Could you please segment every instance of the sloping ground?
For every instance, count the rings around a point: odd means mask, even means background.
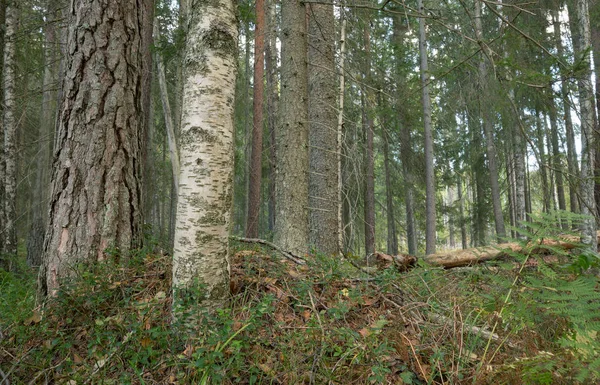
[[[136,253],[128,266],[89,267],[47,307],[45,313],[31,312],[34,300],[31,282],[5,274],[0,276],[0,384],[200,384],[522,384],[595,384],[600,368],[596,316],[579,317],[574,308],[587,312],[600,308],[597,281],[593,276],[556,272],[542,261],[532,265],[529,260],[505,263],[490,270],[485,266],[467,270],[447,270],[420,267],[401,274],[394,266],[368,277],[343,260],[320,256],[307,256],[308,264],[301,266],[258,248],[237,251],[232,261],[232,306],[216,315],[202,317],[197,336],[190,336],[170,317],[170,266],[168,256]]]

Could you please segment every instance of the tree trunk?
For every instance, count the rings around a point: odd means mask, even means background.
[[[176,198],[179,194],[180,163],[175,134],[175,127],[171,111],[164,65],[160,52],[156,52],[155,58],[160,97],[163,111],[171,164],[172,168],[172,180],[175,196]],[[156,41],[160,41],[160,28],[158,24],[158,20],[154,20],[154,34]]]
[[[337,142],[336,146],[337,152],[338,182],[337,180],[338,208],[338,250],[345,253],[344,230],[344,221],[343,208],[345,200],[343,198],[344,181],[342,172],[343,168],[343,160],[342,155],[343,149],[344,127],[345,72],[346,38],[346,31],[347,21],[342,8],[341,11],[341,29],[340,34],[339,85],[339,103],[337,127]]]
[[[307,75],[306,19],[305,5],[299,0],[287,0],[282,2],[282,44],[280,126],[276,142],[277,146],[278,168],[276,183],[276,194],[277,210],[274,243],[286,250],[302,256],[308,249],[309,238],[308,223],[308,136]]]
[[[256,20],[254,54],[254,71],[253,94],[253,118],[252,141],[250,164],[249,186],[248,197],[248,206],[246,229],[246,237],[250,238],[254,238],[258,237],[260,207],[261,203],[260,194],[262,178],[262,154],[263,132],[263,110],[264,88],[264,74],[265,32],[265,7],[264,0],[256,0]]]
[[[496,233],[497,238],[499,242],[506,237],[504,219],[502,211],[496,150],[494,143],[494,125],[490,108],[487,101],[491,96],[489,93],[488,86],[489,79],[487,73],[487,65],[485,55],[491,57],[491,54],[483,42],[483,37],[481,17],[482,0],[477,0],[475,8],[475,27],[477,39],[480,43],[482,47],[482,52],[480,55],[479,69],[480,99],[480,110],[483,122],[486,145],[491,191]]]
[[[425,172],[426,194],[426,254],[431,254],[436,252],[436,195],[434,175],[434,169],[433,138],[431,118],[431,103],[429,93],[429,78],[425,28],[425,17],[419,17],[419,41],[420,63],[420,72],[422,88],[422,98],[425,144],[424,143],[425,158]],[[425,15],[423,0],[418,0],[419,14]]]
[[[462,188],[462,180],[458,174],[457,187],[457,191],[459,206],[459,217],[461,233],[461,243],[462,249],[467,249],[468,245],[466,225],[464,217],[464,208]]]
[[[590,217],[583,220],[582,225],[582,243],[589,245],[592,250],[596,251],[597,244],[596,233],[596,206],[594,196],[594,182],[596,139],[594,131],[594,118],[593,87],[591,78],[590,57],[589,52],[591,44],[588,4],[588,0],[577,0],[578,29],[580,41],[579,48],[575,45],[577,54],[582,56],[582,70],[578,81],[581,124],[581,138],[582,142],[581,157],[581,213]]]
[[[336,152],[338,139],[337,130],[335,61],[334,49],[335,23],[333,6],[325,4],[308,4],[308,11],[309,22],[308,27],[308,51],[309,73],[308,79],[309,87],[308,95],[309,119],[309,220],[310,242],[318,250],[329,255],[338,253],[338,216],[338,157]]]
[[[48,0],[46,4],[48,17],[44,26],[44,73],[42,83],[42,100],[40,124],[38,134],[38,152],[36,162],[36,171],[35,182],[32,193],[32,210],[31,225],[27,242],[27,262],[29,266],[40,266],[42,262],[42,257],[44,242],[45,225],[47,217],[47,206],[52,145],[56,121],[57,99],[58,95],[56,91],[58,79],[58,65],[60,52],[57,38],[60,34],[60,30],[56,30],[59,17],[58,3],[54,0]]]
[[[176,315],[186,310],[186,306],[192,303],[203,303],[208,309],[213,310],[222,305],[229,293],[229,259],[228,240],[232,209],[233,165],[234,105],[238,35],[234,0],[219,0],[207,2],[194,2],[189,11],[189,28],[185,59],[180,150],[181,169],[177,208],[173,263],[174,309]]]
[[[539,111],[536,111],[536,140],[538,149],[537,150],[539,157],[538,161],[539,173],[542,190],[542,211],[545,213],[549,213],[551,209],[551,198],[548,180],[548,171],[544,138],[545,140],[544,129],[542,122],[542,118]]]
[[[16,219],[17,159],[16,155],[17,149],[17,129],[15,92],[16,66],[15,60],[16,46],[16,32],[18,20],[18,6],[16,1],[8,1],[6,9],[4,57],[3,69],[4,83],[4,115],[3,119],[4,133],[5,177],[4,216],[5,220],[4,235],[4,252],[8,261],[9,271],[15,267],[13,263],[17,252]]]
[[[566,204],[562,166],[562,161],[561,163],[562,156],[559,143],[559,132],[557,119],[556,106],[552,93],[551,86],[548,89],[548,101],[550,105],[549,110],[551,133],[552,162],[551,162],[554,169],[556,183],[555,183],[558,200],[558,206],[559,210],[566,210]],[[564,220],[561,222],[563,229],[567,229],[566,222]]]
[[[398,245],[395,220],[393,198],[393,191],[391,177],[389,147],[389,137],[386,124],[382,129],[383,148],[384,156],[384,167],[385,177],[386,199],[387,223],[387,253],[391,255],[398,255]]]
[[[4,137],[4,125],[0,134],[0,254],[4,253],[4,242],[5,240],[4,231],[6,223],[4,204],[1,202],[5,202],[5,183],[6,177],[5,160]],[[3,95],[4,60],[5,38],[4,33],[0,33],[0,71],[2,71],[0,79],[0,86],[1,84],[0,94]],[[6,0],[0,0],[0,25],[5,26],[6,14]],[[8,269],[9,265],[7,260],[0,256],[0,268]],[[4,106],[0,102],[0,116],[3,116]]]
[[[577,194],[578,189],[577,176],[579,173],[574,137],[574,132],[570,108],[570,95],[566,71],[561,65],[560,69],[561,83],[561,92],[563,104],[565,126],[566,132],[567,156],[567,161],[569,188],[570,211],[575,213],[579,213],[579,200]],[[564,50],[562,42],[558,10],[554,10],[552,14],[554,33],[555,44],[559,58],[564,56]]]
[[[267,79],[267,105],[268,117],[269,139],[269,183],[268,192],[269,196],[268,207],[269,216],[268,225],[269,232],[271,235],[275,227],[276,201],[275,185],[276,173],[276,130],[278,126],[277,115],[278,117],[279,87],[277,72],[277,59],[278,59],[276,42],[278,34],[277,31],[276,0],[268,0],[267,26],[268,30],[268,43],[265,47]]]
[[[60,284],[60,280],[72,274],[74,265],[80,262],[100,261],[105,259],[105,250],[110,247],[125,254],[129,249],[140,245],[142,225],[141,205],[142,125],[144,111],[142,89],[143,75],[151,70],[146,68],[143,37],[146,6],[135,0],[106,3],[95,1],[77,1],[69,11],[69,33],[65,75],[63,85],[63,98],[59,116],[50,205],[49,222],[45,244],[40,286],[41,294],[54,295]],[[91,63],[106,63],[102,67]]]
[[[366,86],[362,89],[363,112],[363,131],[365,151],[364,156],[364,213],[365,235],[365,251],[368,263],[372,263],[371,255],[375,252],[375,212],[374,181],[374,163],[373,144],[374,136],[372,115],[369,110],[371,106],[369,102],[371,97],[367,87],[370,83],[371,79],[370,31],[369,26],[365,26],[363,30],[363,38],[365,54],[364,81]]]

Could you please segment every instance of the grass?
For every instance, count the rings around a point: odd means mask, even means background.
[[[245,249],[246,245],[234,245],[230,306],[214,314],[204,314],[199,321],[198,334],[190,335],[170,317],[170,257],[135,251],[125,266],[108,263],[84,268],[45,308],[43,314],[35,310],[35,274],[0,274],[0,384],[68,384],[448,384],[587,384],[599,380],[592,364],[598,357],[598,338],[593,328],[581,328],[562,307],[545,304],[537,281],[549,283],[547,276],[537,265],[509,262],[466,269],[444,270],[422,266],[403,274],[390,267],[366,277],[345,261],[319,255],[310,255],[308,266],[298,266],[261,248]],[[583,276],[560,266],[550,268],[568,284]],[[586,290],[598,291],[597,278],[586,274]],[[587,374],[577,369],[583,365],[592,368]],[[584,296],[581,303],[595,302]]]

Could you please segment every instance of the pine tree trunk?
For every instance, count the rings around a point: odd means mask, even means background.
[[[487,73],[487,65],[485,55],[491,57],[491,54],[483,42],[483,37],[481,17],[482,0],[477,0],[475,8],[475,27],[477,39],[482,46],[482,51],[479,64],[479,81],[481,93],[480,96],[480,109],[483,122],[490,179],[491,192],[497,240],[501,242],[506,236],[503,213],[502,211],[496,150],[494,142],[494,125],[491,112],[490,107],[486,102],[491,96],[488,89],[488,83],[490,80]]]
[[[235,93],[237,58],[238,28],[233,0],[217,0],[208,2],[194,2],[189,11],[189,28],[185,59],[180,150],[181,169],[177,209],[173,261],[174,311],[176,315],[185,310],[188,301],[205,304],[207,308],[213,310],[223,304],[229,293],[229,259],[228,240],[232,206],[233,172],[234,99]]]
[[[276,194],[277,210],[274,242],[280,247],[298,254],[304,254],[308,249],[309,238],[308,223],[308,135],[307,76],[306,18],[305,5],[299,0],[287,0],[282,2],[281,71],[281,88],[280,127],[276,141],[277,147],[277,163]]]
[[[461,243],[462,249],[467,249],[468,245],[466,225],[464,217],[464,208],[462,188],[462,182],[459,175],[457,183],[457,191],[459,206],[459,216],[461,235]]]
[[[559,133],[555,101],[552,95],[551,86],[548,90],[548,99],[550,106],[549,113],[551,133],[550,140],[551,138],[552,158],[552,164],[555,173],[556,189],[558,200],[558,206],[559,210],[566,210],[566,203],[564,187],[564,181],[562,169],[562,161],[561,163],[562,156],[559,143]],[[562,221],[563,230],[567,228],[565,221]]]
[[[427,58],[426,36],[425,31],[425,17],[419,17],[419,41],[420,63],[420,72],[422,88],[422,98],[425,144],[424,143],[425,158],[425,172],[426,194],[426,254],[431,254],[436,252],[436,197],[434,168],[433,139],[431,116],[431,102],[429,94],[429,76]],[[420,14],[424,16],[423,0],[418,0],[418,6]]]
[[[537,148],[538,158],[539,176],[540,176],[542,191],[542,211],[545,213],[549,213],[551,208],[551,201],[550,190],[548,180],[548,172],[544,139],[544,130],[541,117],[539,111],[536,111],[536,126],[537,136],[536,140],[538,149]]]
[[[279,90],[277,62],[278,58],[276,42],[278,35],[277,31],[276,0],[268,0],[268,10],[267,17],[268,41],[265,48],[267,79],[267,100],[269,143],[269,180],[268,193],[269,197],[268,204],[268,224],[269,234],[273,233],[275,226],[276,202],[275,184],[276,174],[276,130],[278,126],[278,122],[277,118],[278,114]]]
[[[594,197],[594,175],[595,167],[596,135],[594,131],[594,118],[593,87],[591,77],[590,59],[589,52],[591,44],[588,4],[588,0],[577,0],[578,27],[580,42],[579,46],[575,45],[576,53],[582,57],[582,70],[578,81],[581,124],[581,138],[582,142],[581,157],[581,213],[590,217],[582,221],[582,243],[588,244],[596,252],[597,245],[595,216],[596,212],[596,205]]]
[[[329,255],[338,253],[338,239],[339,235],[338,214],[338,158],[336,150],[338,138],[337,131],[335,57],[334,53],[335,23],[333,6],[324,4],[309,4],[307,9],[309,21],[308,26],[308,51],[309,73],[308,77],[309,89],[308,93],[309,121],[309,219],[310,243],[315,246],[317,250]]]
[[[264,72],[265,34],[265,7],[264,0],[256,0],[256,20],[254,54],[254,72],[253,95],[253,120],[249,183],[247,220],[246,225],[246,237],[251,238],[257,238],[259,227],[259,217],[261,201],[262,163],[263,127]]]
[[[62,102],[59,115],[50,204],[49,222],[44,252],[40,286],[41,294],[54,295],[62,279],[72,274],[74,265],[80,262],[103,261],[106,248],[119,250],[124,258],[129,249],[140,245],[142,225],[140,180],[141,176],[143,131],[142,124],[144,111],[142,90],[143,75],[151,70],[146,67],[143,36],[146,6],[134,0],[107,3],[81,0],[74,2],[69,12],[69,33]],[[105,63],[104,67],[88,63]]]
[[[5,36],[3,72],[4,79],[4,115],[3,119],[4,133],[5,177],[4,215],[5,219],[4,236],[4,252],[9,263],[7,268],[12,269],[17,250],[16,221],[16,199],[17,177],[17,124],[16,115],[15,85],[16,71],[15,55],[16,51],[16,32],[18,20],[18,2],[13,0],[7,2],[5,28]]]
[[[336,145],[337,153],[338,180],[337,184],[338,204],[337,210],[338,220],[338,251],[345,252],[344,212],[343,195],[344,190],[343,167],[343,158],[344,118],[345,84],[345,73],[346,39],[346,32],[347,22],[343,8],[341,11],[340,49],[339,70],[339,89],[337,131],[337,141]]]

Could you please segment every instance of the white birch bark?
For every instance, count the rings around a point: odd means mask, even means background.
[[[202,302],[211,310],[223,303],[229,292],[228,238],[232,204],[233,170],[233,125],[238,33],[233,0],[203,0],[193,2],[189,10],[189,28],[183,76],[183,92],[180,149],[180,177],[176,221],[173,263],[173,284],[175,292],[174,310],[177,315],[181,300],[194,298],[195,290],[202,289],[202,296],[195,302]]]

